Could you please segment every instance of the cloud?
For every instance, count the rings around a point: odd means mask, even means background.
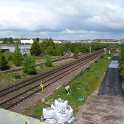
[[[5,1],[0,0],[0,36],[2,37],[6,36],[21,37],[51,37],[64,39],[68,39],[75,38],[73,39],[94,38],[123,38],[124,26],[124,4],[123,0],[86,0],[88,1],[82,0],[44,0],[46,1],[40,0],[3,0]]]

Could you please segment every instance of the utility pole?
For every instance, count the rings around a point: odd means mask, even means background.
[[[90,45],[89,49],[91,55],[92,52],[92,47]]]

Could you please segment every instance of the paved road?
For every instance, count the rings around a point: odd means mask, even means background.
[[[117,64],[119,59],[118,56],[114,56],[111,63],[108,68],[103,81],[101,85],[101,87],[99,91],[99,95],[103,95],[116,96],[124,96],[124,94],[122,90],[122,86],[121,81],[119,70],[118,64]]]

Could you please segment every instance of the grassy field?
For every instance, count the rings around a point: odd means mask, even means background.
[[[69,102],[69,103],[75,111],[76,112],[78,111],[80,106],[85,103],[86,98],[94,92],[99,86],[105,71],[106,71],[107,66],[109,61],[107,58],[107,56],[105,56],[95,63],[88,69],[84,72],[82,72],[73,80],[69,83],[71,88],[71,92],[70,95],[67,95],[65,91],[64,87],[62,87],[55,92],[54,93],[54,94],[46,99],[44,103],[39,102],[39,103],[32,107],[26,110],[27,114],[29,112],[31,114],[35,116],[40,116],[42,113],[42,108],[47,106],[51,104],[54,100],[54,99],[59,98],[63,98],[61,99],[68,100]]]

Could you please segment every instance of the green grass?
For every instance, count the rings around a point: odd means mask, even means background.
[[[92,65],[91,66],[91,67],[84,72],[82,72],[74,79],[70,82],[71,92],[71,94],[69,95],[66,94],[64,87],[62,87],[54,92],[54,94],[46,99],[44,103],[39,102],[39,103],[32,107],[28,109],[27,110],[28,113],[30,111],[31,114],[36,116],[40,116],[42,113],[42,108],[47,106],[51,104],[54,100],[54,99],[59,98],[63,98],[61,99],[68,100],[69,102],[69,103],[75,111],[76,112],[78,111],[80,106],[85,103],[85,100],[83,100],[84,96],[85,98],[93,93],[99,86],[105,71],[106,71],[107,66],[109,61],[107,58],[107,56],[103,57],[105,58],[102,58],[97,62]]]

